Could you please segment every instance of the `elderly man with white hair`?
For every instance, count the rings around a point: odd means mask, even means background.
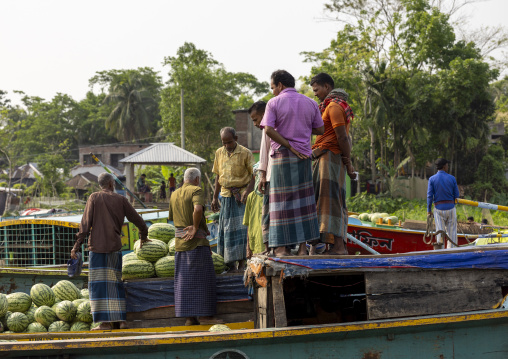
[[[80,224],[76,242],[71,252],[71,257],[77,259],[76,252],[80,251],[81,246],[88,235],[89,263],[89,286],[91,309],[94,322],[102,322],[95,330],[109,330],[114,329],[114,323],[119,323],[120,330],[126,328],[126,311],[125,292],[121,276],[122,265],[121,238],[122,228],[125,217],[131,222],[137,226],[142,243],[147,240],[148,229],[145,222],[125,197],[114,192],[114,178],[111,174],[104,172],[99,175],[98,182],[102,190],[91,194],[87,201],[84,213]]]
[[[186,325],[209,324],[217,324],[223,322],[214,318],[216,311],[216,280],[209,242],[206,238],[209,233],[207,227],[204,212],[204,201],[203,190],[199,187],[201,174],[197,168],[188,168],[184,174],[184,184],[171,195],[169,207],[169,220],[174,222],[176,228],[175,235],[175,278],[174,289],[176,317],[187,317]]]

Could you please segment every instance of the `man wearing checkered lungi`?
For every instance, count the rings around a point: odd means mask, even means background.
[[[312,78],[311,85],[316,97],[321,101],[319,105],[325,127],[324,135],[317,136],[315,143],[312,147],[313,153],[312,157],[314,161],[313,174],[314,187],[320,230],[321,242],[333,244],[332,248],[323,254],[333,255],[348,254],[346,245],[347,241],[348,211],[346,205],[346,172],[353,181],[357,177],[350,160],[351,146],[349,139],[349,131],[350,123],[354,116],[352,111],[347,103],[348,95],[343,89],[334,89],[335,83],[331,76],[325,73],[320,73]],[[313,254],[314,246],[311,246],[311,254]]]
[[[455,177],[447,173],[449,169],[449,161],[443,158],[439,158],[435,163],[438,172],[429,178],[427,195],[428,217],[434,216],[436,228],[436,231],[445,231],[449,238],[455,243],[457,243],[457,221],[455,205],[455,201],[459,196],[459,191]],[[440,233],[437,237],[438,248],[442,248],[444,243],[443,237]],[[455,247],[456,245],[447,240],[447,248]],[[433,214],[432,212],[432,206],[433,202],[435,207]]]
[[[175,313],[177,317],[187,317],[186,325],[207,324],[217,324],[223,322],[214,318],[216,311],[216,280],[209,242],[206,237],[209,233],[204,215],[204,205],[203,190],[199,187],[201,172],[195,168],[188,168],[184,174],[184,184],[171,195],[169,207],[169,220],[174,222],[176,228],[175,235]]]
[[[221,139],[223,146],[216,151],[212,172],[216,175],[214,192],[211,207],[214,212],[220,211],[217,249],[217,253],[223,256],[225,262],[232,271],[243,271],[246,263],[247,237],[247,228],[243,223],[246,201],[254,186],[253,170],[254,160],[251,151],[237,143],[236,130],[228,126],[220,130]],[[219,192],[222,197],[219,204]],[[238,260],[238,269],[235,267]]]
[[[103,191],[93,193],[88,199],[78,232],[76,242],[71,252],[71,257],[77,259],[76,252],[80,251],[81,246],[88,235],[89,263],[89,290],[91,310],[94,322],[102,322],[99,326],[91,330],[106,330],[116,329],[126,329],[126,311],[125,292],[122,280],[122,251],[121,235],[125,217],[137,226],[142,244],[147,240],[148,229],[145,222],[125,197],[114,192],[115,184],[114,178],[111,174],[104,172],[99,175],[98,182]]]
[[[319,232],[312,179],[311,160],[311,134],[322,135],[324,132],[324,125],[316,102],[295,90],[295,78],[285,70],[277,70],[271,74],[271,87],[275,97],[269,100],[260,127],[266,129],[266,133],[270,140],[272,160],[270,186],[270,216],[269,247],[275,248],[274,253],[279,257],[292,254],[288,248],[294,245],[298,245],[298,255],[307,255],[306,241],[313,241],[319,239]]]

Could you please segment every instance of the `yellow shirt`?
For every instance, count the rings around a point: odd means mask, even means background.
[[[244,216],[243,221],[243,225],[249,226],[248,227],[249,246],[253,253],[254,254],[260,253],[265,250],[265,246],[263,242],[262,233],[262,215],[263,199],[263,195],[259,195],[254,191],[249,194],[246,204]]]
[[[194,205],[204,205],[203,190],[199,187],[193,185],[189,183],[184,183],[182,187],[176,190],[171,196],[169,207],[169,212],[168,219],[174,222],[175,227],[180,228],[184,228],[193,225],[193,221]],[[194,250],[198,246],[209,246],[209,241],[205,238],[194,238],[186,242],[180,238],[175,238],[175,248],[177,252]],[[206,221],[203,212],[203,215],[198,228],[207,231]]]
[[[241,188],[247,186],[251,180],[252,177],[254,161],[253,156],[250,150],[238,144],[235,149],[230,155],[224,146],[216,151],[213,169],[211,171],[218,176],[221,187],[221,197],[231,197],[231,192],[225,188],[237,187]]]

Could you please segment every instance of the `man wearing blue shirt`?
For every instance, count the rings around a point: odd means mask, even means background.
[[[441,157],[435,162],[438,172],[429,178],[427,197],[428,216],[434,216],[435,219],[436,231],[444,230],[453,242],[457,243],[457,221],[455,205],[455,201],[459,196],[459,191],[455,177],[447,173],[449,161]],[[443,241],[441,234],[437,235],[437,241],[442,247]],[[446,248],[451,248],[455,246],[449,240]],[[432,212],[432,203],[435,205],[434,214]]]

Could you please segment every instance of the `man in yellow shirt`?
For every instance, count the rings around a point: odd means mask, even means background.
[[[230,268],[235,266],[235,262],[239,261],[238,271],[244,270],[247,245],[247,227],[242,224],[245,210],[245,204],[248,196],[254,187],[253,168],[254,161],[251,151],[237,143],[236,131],[231,127],[226,127],[220,130],[221,139],[223,146],[216,151],[212,172],[216,174],[215,187],[212,203],[212,209],[215,213],[220,209],[217,252],[224,257],[224,261]],[[219,192],[222,197],[219,204]]]
[[[184,174],[184,184],[171,195],[169,206],[169,220],[174,222],[176,228],[175,239],[175,311],[177,317],[187,317],[186,325],[205,324],[216,324],[223,322],[214,318],[216,311],[216,278],[212,260],[209,242],[206,238],[208,231],[204,215],[204,203],[203,192],[200,186],[200,171],[195,168],[188,168]]]

